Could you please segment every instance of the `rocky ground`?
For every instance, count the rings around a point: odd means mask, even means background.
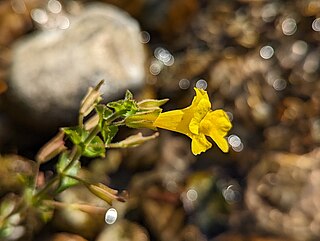
[[[214,109],[224,108],[232,119],[233,127],[228,138],[231,149],[227,155],[215,148],[195,158],[190,151],[190,139],[162,130],[158,138],[136,149],[111,150],[104,161],[97,160],[84,164],[91,170],[104,177],[108,175],[112,188],[129,190],[130,198],[126,204],[116,205],[120,217],[114,225],[103,225],[103,218],[65,210],[57,211],[54,219],[36,235],[35,240],[134,240],[144,240],[281,241],[290,240],[309,241],[320,240],[320,163],[319,150],[320,136],[320,4],[318,0],[272,1],[167,0],[151,1],[139,0],[99,1],[99,5],[90,1],[67,1],[13,0],[0,2],[0,152],[18,155],[33,159],[36,152],[60,127],[74,123],[80,101],[88,87],[105,77],[108,87],[102,90],[107,101],[122,96],[125,89],[132,89],[137,98],[170,98],[165,110],[187,107],[193,98],[195,86],[207,89]],[[97,202],[82,194],[81,187],[64,192],[60,199],[67,201],[83,200]],[[1,159],[2,163],[21,166],[22,159],[12,155],[10,161]],[[14,189],[16,182],[3,183],[1,194]],[[11,167],[0,169],[1,176],[10,176],[9,170],[17,170]],[[125,136],[134,131],[126,130],[119,134]],[[49,164],[43,170],[51,170]],[[26,164],[25,173],[30,172]]]

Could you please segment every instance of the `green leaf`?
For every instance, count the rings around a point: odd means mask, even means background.
[[[81,167],[81,163],[77,160],[73,162],[69,167],[69,165],[71,161],[68,157],[69,152],[63,152],[60,156],[56,168],[57,172],[61,175],[60,183],[57,192],[61,192],[66,189],[79,183],[76,179],[67,176],[76,176]]]
[[[78,145],[84,141],[89,134],[89,132],[79,127],[68,127],[66,128],[62,128],[62,129],[65,133],[75,145]]]
[[[125,110],[124,103],[126,101],[122,100],[117,101],[111,102],[110,102],[106,105],[109,107],[115,110],[115,112],[120,112],[124,110]]]
[[[115,136],[116,135],[118,131],[118,127],[113,125],[107,126],[109,125],[105,125],[101,131],[102,136],[105,144],[109,144]]]
[[[104,143],[99,136],[95,136],[90,143],[85,146],[83,151],[83,155],[87,157],[92,157],[90,158],[97,157],[104,157],[105,155],[105,147]]]

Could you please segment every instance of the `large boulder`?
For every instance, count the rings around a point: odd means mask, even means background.
[[[126,89],[137,90],[143,86],[145,74],[145,55],[143,45],[139,40],[140,30],[138,22],[120,9],[110,5],[96,3],[86,6],[78,16],[69,16],[70,26],[65,30],[58,29],[38,31],[21,39],[14,44],[12,51],[12,63],[8,90],[5,94],[2,103],[8,113],[15,122],[32,130],[43,131],[52,131],[61,126],[75,124],[78,111],[81,100],[90,86],[95,86],[102,78],[106,81],[101,90],[107,101],[122,96]]]

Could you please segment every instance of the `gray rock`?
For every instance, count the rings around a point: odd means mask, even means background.
[[[137,90],[143,86],[145,74],[145,55],[143,45],[139,42],[140,30],[138,23],[126,13],[119,9],[109,5],[96,3],[86,7],[79,16],[70,17],[70,27],[65,30],[49,30],[41,31],[20,40],[14,45],[9,88],[2,103],[13,118],[20,125],[40,131],[45,131],[65,125],[75,123],[77,114],[81,100],[90,86],[95,86],[102,78],[106,81],[102,89],[105,100],[115,99],[122,96],[126,89]]]

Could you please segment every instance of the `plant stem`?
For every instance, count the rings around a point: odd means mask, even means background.
[[[100,131],[100,130],[99,126],[95,126],[97,127],[93,127],[95,128],[91,130],[89,135],[88,136],[84,141],[83,144],[86,146],[95,138]]]
[[[33,194],[37,193],[36,192],[37,184],[39,173],[40,166],[40,162],[37,161],[36,164],[36,171],[33,185],[32,190],[33,188]]]
[[[84,117],[83,113],[79,113],[78,122],[80,128],[83,128],[83,123]]]
[[[52,185],[55,184],[55,183],[59,178],[58,174],[57,176],[53,177],[46,185],[46,186],[33,196],[36,198],[40,198],[39,197],[41,198]]]

